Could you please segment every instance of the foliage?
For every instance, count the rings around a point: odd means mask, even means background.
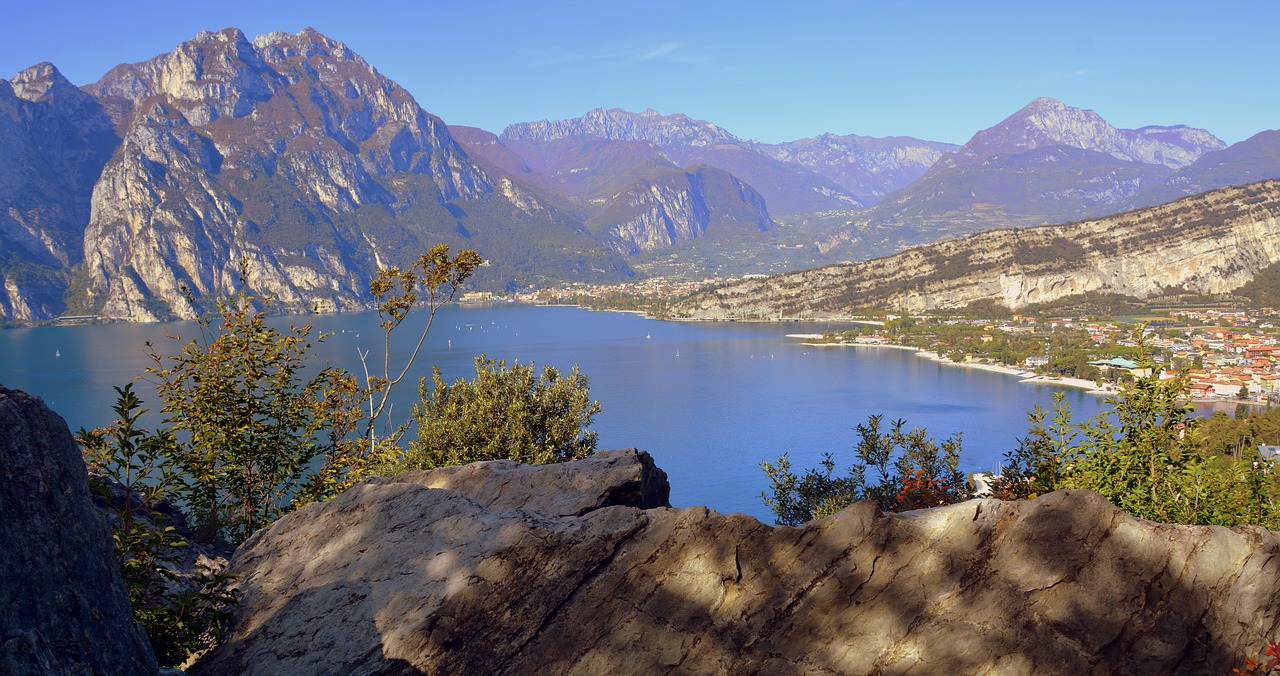
[[[362,473],[362,455],[344,439],[360,418],[351,415],[361,391],[351,375],[337,368],[323,368],[304,381],[305,368],[312,346],[312,327],[292,325],[284,332],[266,325],[264,310],[255,306],[257,299],[242,291],[227,302],[219,302],[220,325],[202,316],[198,321],[201,336],[184,344],[177,355],[163,356],[148,342],[153,366],[146,370],[153,377],[169,423],[180,436],[174,447],[174,460],[186,482],[186,507],[201,540],[222,536],[237,545],[251,534],[307,500],[324,498],[351,476]],[[311,479],[315,462],[325,467],[322,479]]]
[[[225,585],[235,575],[198,570],[190,584],[184,585],[182,576],[177,570],[182,558],[179,551],[189,545],[166,520],[165,512],[158,508],[163,502],[175,503],[185,490],[172,451],[176,442],[168,431],[153,433],[137,428],[138,418],[145,413],[131,385],[116,389],[115,422],[109,427],[87,431],[81,428],[77,437],[90,472],[91,486],[115,512],[112,529],[115,551],[136,621],[144,627],[161,666],[178,666],[194,653],[217,643],[230,618],[230,608],[238,602],[238,594]],[[122,495],[114,499],[109,481],[118,485]]]
[[[1069,448],[1077,433],[1072,423],[1070,407],[1065,402],[1064,392],[1054,394],[1053,417],[1049,424],[1044,424],[1049,413],[1037,405],[1027,416],[1031,424],[1027,436],[1020,440],[1018,447],[1006,454],[1001,474],[992,481],[991,488],[994,497],[1004,500],[1031,499],[1055,490],[1062,480],[1064,449]]]
[[[1262,653],[1262,659],[1252,658],[1246,658],[1243,666],[1234,668],[1231,673],[1238,676],[1248,674],[1280,673],[1280,643],[1275,639],[1269,639]]]
[[[448,246],[441,244],[433,247],[406,270],[395,267],[381,269],[370,284],[370,291],[378,303],[377,308],[384,339],[381,375],[369,375],[367,360],[368,351],[360,354],[366,377],[368,412],[365,434],[369,440],[370,454],[376,454],[379,444],[374,435],[377,422],[387,408],[392,389],[405,378],[422,347],[439,309],[453,300],[460,286],[484,262],[474,250],[463,250],[450,259]],[[402,324],[411,310],[421,299],[429,314],[418,340],[401,371],[393,377],[390,361],[390,341],[392,332]],[[406,428],[400,427],[390,434],[393,444],[403,433]]]
[[[888,430],[882,430],[882,416],[872,415],[867,422],[856,426],[858,440],[854,447],[856,458],[845,476],[834,476],[836,464],[831,454],[826,454],[819,469],[812,468],[798,475],[792,470],[789,456],[785,454],[775,463],[763,462],[761,466],[770,480],[771,490],[761,496],[772,510],[779,525],[799,525],[834,513],[858,500],[872,500],[885,511],[904,511],[960,502],[971,496],[966,479],[958,469],[961,444],[959,433],[939,443],[930,437],[925,429],[915,428],[904,432],[905,420],[895,420]],[[868,480],[868,470],[874,475],[874,482]]]
[[[422,469],[504,458],[526,463],[546,464],[584,458],[596,450],[597,433],[585,431],[600,410],[599,402],[590,400],[587,378],[575,367],[567,377],[548,366],[539,373],[532,364],[507,366],[505,361],[495,361],[481,354],[475,361],[476,377],[471,382],[460,377],[451,384],[445,382],[438,368],[434,369],[431,385],[424,378],[420,382],[421,402],[414,407],[413,415],[418,427],[418,437],[411,442],[401,469]]]
[[[1206,443],[1202,419],[1194,417],[1184,377],[1162,379],[1146,352],[1141,327],[1134,334],[1139,346],[1137,360],[1141,368],[1151,369],[1150,374],[1125,383],[1119,395],[1106,400],[1110,407],[1085,422],[1074,424],[1060,395],[1055,402],[1053,423],[1046,429],[1043,410],[1031,413],[1031,430],[1018,449],[1006,457],[1007,464],[994,490],[999,498],[1024,498],[1063,488],[1093,489],[1130,515],[1170,523],[1232,526],[1247,523],[1273,528],[1280,524],[1280,499],[1273,462],[1259,457],[1255,445],[1227,442],[1232,455],[1221,455],[1223,432],[1215,443]],[[1208,423],[1221,427],[1220,419]]]

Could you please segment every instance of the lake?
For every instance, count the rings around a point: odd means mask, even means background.
[[[655,321],[632,314],[587,311],[573,307],[493,306],[448,306],[439,313],[411,377],[397,389],[393,417],[403,421],[417,396],[416,380],[438,364],[447,379],[474,375],[474,355],[569,369],[576,365],[589,377],[592,396],[603,405],[594,425],[601,449],[637,447],[650,453],[671,478],[673,506],[707,505],[720,512],[743,512],[772,523],[771,514],[759,497],[768,484],[759,464],[789,451],[795,468],[815,467],[824,452],[833,452],[842,468],[852,460],[853,426],[878,412],[888,420],[902,418],[940,439],[957,431],[963,434],[962,470],[991,471],[1026,431],[1026,412],[1037,404],[1048,407],[1057,388],[1023,383],[1007,375],[938,364],[902,350],[868,347],[811,347],[784,336],[789,333],[813,333],[844,326],[818,323],[690,323]],[[145,344],[149,340],[170,353],[178,349],[166,332],[192,339],[198,327],[191,322],[164,324],[112,324],[0,330],[0,384],[38,394],[75,429],[105,424],[110,420],[114,386],[136,379],[149,364]],[[273,325],[308,322],[331,335],[317,348],[317,357],[359,373],[358,349],[380,354],[381,337],[376,313],[272,318]],[[425,317],[412,316],[394,335],[392,363],[404,363]],[[1066,398],[1080,420],[1099,410],[1100,400],[1079,390],[1066,389]],[[144,383],[134,386],[149,407],[156,407],[154,390]]]

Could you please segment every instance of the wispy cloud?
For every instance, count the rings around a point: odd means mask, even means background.
[[[670,64],[689,65],[710,63],[711,59],[702,48],[684,41],[648,41],[633,40],[593,45],[577,50],[557,49],[530,55],[528,62],[532,66],[557,67],[579,64],[589,64],[603,70],[617,69],[644,64]]]

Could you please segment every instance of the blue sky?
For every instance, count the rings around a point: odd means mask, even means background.
[[[1274,33],[1280,26],[1280,3],[1253,0],[1227,3],[1074,0],[1070,2],[903,2],[846,0],[609,2],[600,0],[349,2],[275,0],[192,2],[78,2],[14,0],[0,22],[0,78],[41,61],[52,61],[75,84],[90,84],[116,63],[140,61],[167,51],[201,31],[237,26],[251,36],[275,30],[294,32],[308,25],[344,42],[450,124],[477,126],[497,132],[512,122],[573,117],[599,106],[686,114],[721,125],[741,137],[776,142],[821,134],[905,135],[960,144],[977,130],[993,125],[1037,96],[1052,96],[1074,106],[1093,109],[1114,125],[1185,124],[1205,128],[1230,143],[1280,125],[1280,50]]]

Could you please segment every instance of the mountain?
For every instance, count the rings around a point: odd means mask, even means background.
[[[666,250],[685,242],[701,239],[717,240],[749,238],[752,233],[766,232],[775,225],[761,195],[728,172],[709,167],[696,166],[683,170],[676,170],[651,180],[637,182],[608,201],[587,223],[593,232],[602,237],[619,253],[630,255]]]
[[[1183,126],[1162,127],[1150,126],[1136,130],[1116,129],[1094,111],[1075,108],[1051,98],[1038,98],[995,126],[978,132],[956,153],[957,161],[963,164],[975,164],[999,155],[1015,154],[1052,146],[1065,146],[1103,153],[1121,161],[1155,165],[1176,169],[1189,165],[1205,153],[1224,148],[1224,143],[1206,131]]]
[[[18,73],[11,81],[0,80],[0,319],[31,321],[60,314],[66,309],[62,294],[69,284],[69,269],[83,260],[82,232],[89,215],[93,184],[119,142],[112,120],[96,101],[67,81],[52,64],[42,63]]]
[[[851,193],[862,203],[872,207],[888,194],[906,186],[922,176],[941,156],[958,148],[953,144],[925,141],[909,137],[889,137],[881,138],[853,135],[828,134],[779,144],[756,144],[755,149],[778,160],[807,167],[828,178]]]
[[[1181,168],[1161,183],[1149,185],[1130,199],[1130,206],[1137,207],[1157,204],[1224,186],[1245,184],[1262,180],[1280,178],[1280,129],[1262,132],[1224,149],[1206,153],[1191,164]]]
[[[52,287],[55,295],[67,294],[69,311],[137,321],[193,314],[184,287],[204,304],[235,289],[239,261],[248,260],[250,284],[292,310],[357,308],[368,302],[367,284],[377,267],[406,264],[434,243],[477,249],[491,262],[476,275],[478,285],[512,288],[554,279],[616,280],[632,274],[624,261],[593,239],[580,220],[548,204],[508,177],[489,177],[458,144],[442,121],[422,109],[411,95],[341,43],[308,28],[295,35],[274,32],[250,42],[237,28],[205,33],[147,62],[117,66],[80,94],[86,107],[104,112],[117,146],[102,165],[79,164],[91,190],[86,213],[74,215],[81,234],[76,254],[66,256],[70,280]],[[31,164],[19,158],[5,167]]]
[[[663,115],[651,109],[638,113],[615,109],[594,109],[582,117],[565,120],[521,123],[508,126],[498,138],[532,165],[531,156],[556,153],[543,150],[571,140],[582,142],[589,140],[628,143],[644,142],[657,148],[678,167],[704,165],[728,171],[750,185],[764,197],[773,213],[783,215],[797,215],[830,210],[845,211],[861,208],[863,204],[848,191],[808,167],[779,160],[757,150],[754,145],[709,122],[693,119],[683,114]]]
[[[1014,309],[1093,291],[1146,298],[1176,289],[1197,294],[1224,294],[1245,285],[1259,272],[1280,261],[1280,181],[1270,180],[1239,187],[1224,188],[1158,206],[1068,225],[998,230],[915,248],[877,260],[754,279],[699,293],[672,305],[672,315],[705,319],[846,316],[868,307],[894,308],[904,312],[923,312],[938,308],[960,308],[976,301],[994,301]]]
[[[1188,167],[1205,154],[1223,149],[1224,144],[1207,132],[1189,127],[1146,127],[1136,130],[1117,129],[1093,112],[1071,107],[1053,99],[1039,98],[991,128],[977,132],[962,148],[941,157],[921,178],[855,218],[851,224],[820,244],[824,251],[852,242],[865,254],[884,254],[907,246],[999,227],[1039,225],[1102,215],[1122,209],[1151,185],[1162,185],[1178,170]]]

